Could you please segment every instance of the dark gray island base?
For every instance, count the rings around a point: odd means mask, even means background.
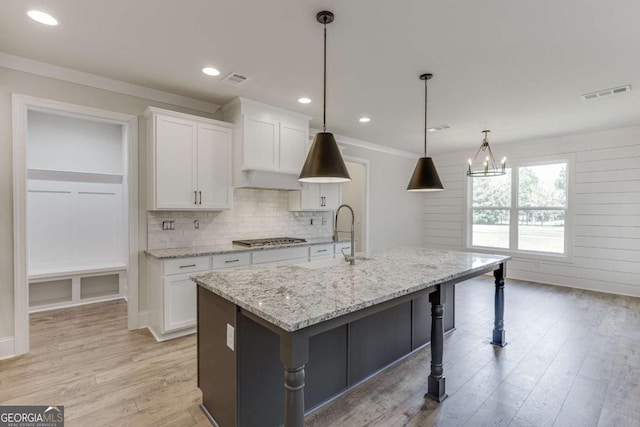
[[[492,344],[505,345],[503,321],[505,257],[444,251],[448,257],[461,257],[453,261],[468,261],[462,265],[451,263],[437,271],[428,259],[435,252],[424,249],[403,249],[383,252],[356,266],[327,267],[318,271],[294,266],[250,268],[222,274],[216,273],[195,278],[198,286],[198,384],[203,393],[203,409],[212,422],[220,426],[304,426],[304,414],[324,403],[431,341],[432,360],[426,396],[437,401],[446,399],[443,365],[443,335],[454,327],[454,287],[456,283],[493,271],[496,284],[495,292],[496,314]],[[289,304],[309,300],[309,287],[318,286],[317,304],[307,304],[302,310]],[[413,273],[402,272],[402,262],[407,262],[415,269]],[[250,288],[265,293],[242,298]],[[434,276],[416,280],[411,274],[420,276],[427,272]],[[416,261],[424,262],[429,268],[421,269]]]

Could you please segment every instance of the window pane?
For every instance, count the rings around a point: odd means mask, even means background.
[[[473,210],[472,239],[472,245],[477,246],[501,248],[509,249],[509,210],[479,210]]]
[[[518,249],[522,250],[558,253],[564,253],[564,234],[565,210],[519,210],[518,231]]]
[[[562,163],[533,166],[519,167],[519,183],[518,202],[520,207],[565,207],[567,183],[566,174],[566,163]]]
[[[473,194],[473,207],[510,207],[511,203],[511,170],[507,168],[507,174],[502,176],[494,177],[476,177],[471,179]]]

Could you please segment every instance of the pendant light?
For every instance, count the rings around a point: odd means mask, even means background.
[[[484,138],[481,145],[473,159],[469,159],[469,163],[467,172],[467,176],[472,177],[488,177],[506,175],[506,157],[502,160],[500,168],[497,166],[491,148],[490,148],[487,135],[491,130],[483,130]]]
[[[326,25],[334,21],[334,14],[326,10],[317,14],[316,18],[319,23],[323,24],[324,28],[324,76],[323,87],[324,91],[323,102],[323,131],[316,133],[313,143],[310,149],[303,167],[297,181],[313,183],[338,183],[350,181],[351,179],[333,134],[326,131],[326,78],[327,38]]]
[[[427,81],[434,76],[431,74],[422,74],[419,78],[425,82],[425,119],[424,142],[424,157],[420,158],[417,163],[414,171],[406,191],[412,191],[416,192],[421,191],[441,191],[445,189],[439,177],[434,163],[432,158],[427,156]]]

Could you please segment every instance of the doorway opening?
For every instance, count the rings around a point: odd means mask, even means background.
[[[15,320],[14,355],[29,352],[29,313],[118,299],[127,300],[128,328],[135,329],[138,325],[137,196],[137,117],[129,115],[18,95],[14,95],[14,268]]]
[[[354,211],[355,219],[354,231],[355,237],[355,252],[369,252],[368,237],[369,211],[368,207],[369,169],[369,164],[368,160],[349,157],[345,155],[344,160],[352,180],[342,184],[342,203],[346,204],[352,207]],[[342,231],[346,230],[350,230],[350,224],[351,218],[347,215],[339,215],[337,229]]]

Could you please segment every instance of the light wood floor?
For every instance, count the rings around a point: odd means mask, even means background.
[[[508,345],[501,350],[488,344],[493,318],[493,282],[483,277],[458,285],[456,307],[456,330],[445,338],[445,373],[449,398],[441,404],[424,400],[430,358],[429,349],[425,348],[307,417],[308,426],[474,426],[497,425],[528,426],[640,426],[640,299],[508,280],[506,290],[506,325]],[[201,397],[196,385],[195,336],[158,344],[147,331],[126,331],[126,306],[124,302],[110,302],[31,315],[31,354],[0,362],[0,404],[64,404],[67,426],[209,426],[208,422],[198,407]]]

